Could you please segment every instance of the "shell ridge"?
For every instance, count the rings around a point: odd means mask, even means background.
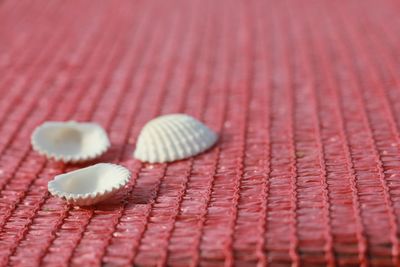
[[[174,156],[169,154],[172,152],[168,149],[170,141],[168,139],[168,135],[165,133],[168,131],[166,131],[164,123],[160,123],[156,125],[154,125],[155,135],[156,133],[156,139],[160,141],[159,142],[160,146],[156,147],[155,151],[154,152],[159,155],[158,156],[158,160],[157,158],[154,160],[159,161],[167,161]]]
[[[142,161],[153,163],[156,162],[160,163],[169,162],[194,156],[205,151],[215,144],[218,138],[217,134],[203,123],[192,117],[184,114],[171,114],[161,116],[150,121],[145,125],[139,135],[134,154],[134,156]]]
[[[189,132],[188,127],[185,127],[186,125],[182,123],[183,122],[176,120],[178,121],[172,121],[172,123],[175,127],[175,130],[180,138],[180,139],[177,140],[178,144],[176,145],[180,145],[183,149],[181,158],[183,158],[192,153],[193,153],[194,149],[192,147],[189,136],[191,135],[190,130]]]
[[[172,150],[172,154],[174,155],[171,155],[170,160],[176,157],[180,158],[184,157],[184,153],[183,155],[182,150],[179,146],[180,145],[179,142],[176,142],[175,136],[179,136],[181,134],[173,127],[170,126],[174,126],[174,122],[172,121],[166,121],[163,126],[166,130],[167,134],[169,138],[169,144],[167,148],[171,148]]]

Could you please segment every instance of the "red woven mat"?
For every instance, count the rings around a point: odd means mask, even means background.
[[[400,188],[400,87],[400,46],[400,4],[395,1],[203,1],[127,1],[59,1],[2,0],[0,7],[0,265],[23,266],[266,266],[294,266],[357,265],[399,266]],[[56,175],[81,167],[47,160],[30,149],[30,136],[34,128],[46,120],[96,121],[106,128],[113,146],[98,162],[114,162],[126,166],[134,173],[130,184],[114,198],[100,205],[84,208],[74,207],[49,195],[46,183]],[[159,115],[182,112],[198,118],[220,133],[220,142],[211,150],[194,158],[169,164],[143,164],[132,158],[138,132],[147,121]]]

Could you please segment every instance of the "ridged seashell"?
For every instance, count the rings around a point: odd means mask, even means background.
[[[156,163],[169,162],[194,156],[208,149],[214,145],[218,138],[217,134],[201,122],[190,116],[183,114],[171,114],[158,117],[150,121],[145,125],[140,134],[137,143],[136,149],[134,153],[134,157],[145,162]]]
[[[94,159],[105,153],[110,146],[110,142],[106,133],[102,127],[95,123],[81,123],[73,121],[67,122],[46,122],[36,128],[31,137],[31,142],[34,150],[43,155],[49,158],[53,158],[65,162],[80,162]]]
[[[131,175],[129,170],[119,165],[107,163],[100,163],[95,165],[94,165],[67,173],[55,176],[53,180],[48,183],[48,191],[54,196],[65,199],[69,203],[80,205],[91,205],[104,200],[110,197],[127,184]]]

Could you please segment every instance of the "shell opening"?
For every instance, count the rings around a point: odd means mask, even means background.
[[[54,155],[75,156],[80,154],[84,155],[96,153],[99,145],[98,140],[102,140],[100,135],[101,135],[97,129],[83,128],[77,128],[73,126],[65,126],[58,128],[53,128],[49,131],[43,130],[37,135],[38,141],[41,145],[44,150],[51,151]]]
[[[45,132],[39,136],[39,140],[40,140],[45,149],[51,150],[57,153],[62,153],[68,155],[74,155],[81,152],[83,147],[85,143],[85,139],[80,130],[72,128],[62,128],[64,129],[59,129],[52,131]]]
[[[103,166],[99,166],[95,170],[86,168],[75,171],[68,174],[68,179],[57,179],[53,182],[58,185],[57,187],[62,191],[66,193],[75,194],[85,194],[89,193],[105,191],[113,187],[116,183],[115,178],[115,173],[113,170]]]

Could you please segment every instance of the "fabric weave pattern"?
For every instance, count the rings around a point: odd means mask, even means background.
[[[399,266],[400,186],[400,106],[399,3],[395,1],[333,1],[181,0],[159,1],[97,0],[53,1],[1,0],[0,8],[0,266],[345,266]],[[49,161],[31,150],[30,136],[34,128],[46,120],[60,121],[69,120],[98,122],[109,132],[112,147],[98,162],[113,162],[129,168],[133,175],[130,184],[109,201],[92,207],[74,207],[49,195],[46,183],[56,175],[95,163],[76,165]],[[145,123],[158,115],[180,112],[198,118],[220,134],[220,140],[214,148],[194,158],[167,164],[144,164],[132,158],[138,133]]]

